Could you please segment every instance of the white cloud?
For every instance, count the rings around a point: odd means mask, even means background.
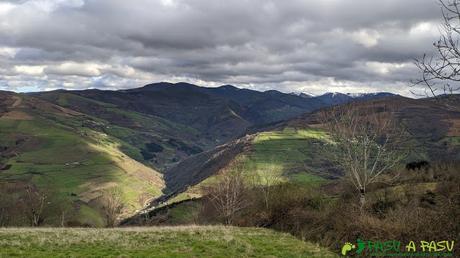
[[[409,64],[405,63],[394,63],[376,62],[366,62],[365,64],[369,71],[377,74],[384,75],[390,74],[390,73],[403,68],[407,67]]]
[[[161,0],[161,2],[164,6],[173,7],[177,5],[177,2],[174,0]]]
[[[14,69],[17,73],[19,73],[27,75],[43,75],[43,72],[46,66],[37,65],[33,66],[27,65],[17,65],[19,66],[15,66]]]
[[[22,8],[29,8],[48,13],[52,12],[58,9],[59,8],[76,8],[80,7],[84,5],[84,1],[82,0],[30,0],[25,3],[24,3]]]
[[[372,47],[377,45],[380,37],[380,33],[374,30],[370,30],[360,29],[362,30],[352,32],[350,35],[351,39],[357,43],[358,43],[368,48]]]
[[[45,68],[45,72],[48,74],[63,75],[73,75],[86,77],[99,76],[101,75],[101,69],[109,67],[108,65],[102,65],[91,63],[80,63],[70,62],[66,62],[56,65],[51,65]]]
[[[14,58],[16,54],[18,51],[18,49],[9,47],[0,47],[0,57],[9,58]]]
[[[409,31],[409,35],[416,36],[420,36],[427,37],[425,36],[437,37],[440,33],[440,26],[438,23],[432,22],[420,22],[411,27]]]
[[[6,3],[4,2],[0,2],[0,16],[7,14],[13,9],[15,8],[15,5],[12,4],[7,2]]]

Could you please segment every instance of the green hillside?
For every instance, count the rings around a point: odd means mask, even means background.
[[[127,215],[143,207],[146,201],[161,194],[163,186],[163,180],[159,173],[137,161],[132,159],[121,151],[121,146],[126,145],[123,141],[82,125],[85,122],[96,123],[100,122],[79,113],[26,96],[13,94],[3,94],[3,103],[12,103],[4,108],[0,114],[0,135],[1,157],[0,183],[4,189],[20,188],[20,191],[2,192],[3,195],[7,194],[19,203],[25,197],[20,195],[26,187],[31,187],[37,192],[46,197],[46,204],[44,208],[45,219],[44,224],[57,225],[62,213],[66,214],[66,221],[79,225],[104,225],[98,201],[104,191],[111,189],[118,189],[125,204],[123,212]],[[17,225],[26,224],[23,217],[14,217],[10,223]]]
[[[311,128],[298,129],[290,127],[287,127],[281,130],[270,131],[258,133],[249,144],[250,145],[245,152],[239,153],[225,168],[226,171],[236,171],[241,172],[246,178],[248,184],[276,184],[287,181],[304,185],[317,184],[327,181],[327,177],[332,175],[324,173],[324,169],[321,168],[323,161],[321,157],[321,150],[317,146],[327,141],[327,136],[324,131]],[[193,198],[201,197],[203,187],[210,185],[219,180],[219,173],[207,178],[197,185],[191,186],[184,192],[169,200],[168,203],[172,203]]]
[[[185,165],[180,165],[166,172],[165,179],[167,187],[165,192],[170,193],[169,185],[174,186],[175,193],[161,200],[161,206],[180,202],[180,204],[170,208],[171,211],[179,210],[177,217],[175,212],[168,213],[169,221],[183,221],[183,214],[193,214],[196,210],[200,203],[192,204],[182,201],[195,199],[203,196],[203,189],[213,184],[219,180],[220,174],[230,171],[240,171],[247,177],[249,185],[254,183],[254,177],[265,185],[276,184],[280,182],[289,182],[297,184],[316,185],[341,176],[341,171],[325,158],[325,151],[335,151],[324,144],[327,139],[327,134],[320,129],[321,125],[312,113],[271,127],[246,137],[243,147],[235,151],[228,147],[209,154],[207,158],[199,156],[193,157],[184,161]],[[360,107],[367,109],[375,109],[377,113],[390,107],[395,108],[395,113],[401,124],[411,135],[409,141],[413,149],[407,161],[419,160],[440,161],[445,160],[450,161],[458,159],[459,148],[456,140],[460,131],[460,113],[427,99],[423,100],[413,100],[402,98],[390,98],[390,99],[361,102]],[[197,183],[191,180],[181,180],[182,187],[177,187],[177,173],[205,178]],[[221,166],[195,166],[194,163],[219,164]],[[404,164],[400,164],[396,169],[403,169]],[[191,211],[187,212],[186,206],[190,206]],[[417,115],[424,114],[424,118]]]
[[[327,140],[327,136],[325,132],[318,130],[309,128],[299,129],[287,127],[279,131],[270,131],[257,134],[253,142],[252,151],[245,155],[242,161],[243,166],[248,173],[257,173],[262,177],[269,172],[276,174],[287,180],[298,183],[312,183],[324,180],[324,178],[319,177],[317,171],[313,168],[321,154],[321,150],[316,146]]]
[[[263,229],[214,226],[187,226],[183,227],[135,228],[101,229],[55,229],[51,228],[43,229],[0,229],[0,257],[11,257],[15,256],[40,257],[338,257],[331,252],[310,243],[299,240],[288,234]]]
[[[132,158],[162,171],[181,160],[189,156],[210,148],[215,144],[202,135],[199,130],[183,124],[174,122],[158,116],[149,114],[141,113],[117,106],[117,105],[87,98],[73,93],[62,91],[40,93],[37,96],[60,106],[68,108],[79,112],[91,117],[99,123],[94,123],[84,122],[86,126],[122,140],[125,143],[120,147],[124,152]]]
[[[240,132],[241,120],[233,110],[244,111],[228,103],[221,107],[229,112],[215,112],[206,119],[194,121],[202,127],[207,123],[214,129],[227,136],[218,139],[204,131],[199,131],[199,126],[179,120],[185,115],[184,108],[169,111],[174,119],[168,119],[156,108],[166,109],[167,99],[178,94],[157,96],[158,103],[152,102],[145,96],[146,92],[131,92],[129,105],[121,100],[127,95],[123,92],[86,91],[78,93],[62,91],[28,94],[0,93],[0,180],[3,198],[14,204],[24,202],[25,188],[30,187],[47,197],[45,225],[58,225],[62,220],[77,225],[104,225],[100,202],[103,193],[110,189],[119,189],[125,207],[121,215],[127,216],[142,208],[154,198],[163,196],[152,205],[167,204],[203,196],[202,187],[217,181],[221,172],[235,170],[242,172],[251,184],[259,182],[274,184],[287,181],[304,185],[316,185],[339,176],[340,172],[327,161],[322,154],[324,144],[328,137],[311,114],[264,129],[253,129],[254,133],[220,145],[222,139],[234,137]],[[441,157],[454,160],[458,157],[459,113],[426,100],[409,100],[402,97],[361,103],[365,109],[370,106],[384,111],[386,106],[396,107],[399,118],[415,138],[419,146],[411,159],[415,160]],[[23,211],[21,216],[9,215],[9,225],[26,225]],[[195,101],[186,107],[193,109],[205,95],[197,92]],[[207,107],[223,104],[213,97]],[[198,116],[207,110],[201,106],[193,116]],[[136,97],[143,97],[143,105],[137,106]],[[187,98],[180,97],[176,101],[187,102]],[[0,213],[0,224],[5,224],[3,217]],[[426,114],[423,119],[416,114]],[[156,92],[149,92],[153,98]],[[8,210],[11,205],[5,201]]]

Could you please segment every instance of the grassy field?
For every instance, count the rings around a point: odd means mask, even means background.
[[[335,254],[316,245],[299,240],[288,234],[273,231],[264,229],[215,226],[182,226],[179,227],[127,228],[105,229],[81,229],[47,228],[34,229],[26,228],[16,228],[0,229],[0,257],[149,257],[337,257]]]
[[[284,130],[263,132],[258,134],[253,141],[251,150],[249,152],[240,154],[228,168],[230,171],[236,169],[243,170],[242,173],[247,176],[248,181],[253,180],[255,175],[257,180],[265,184],[275,184],[288,181],[304,185],[310,185],[327,181],[312,170],[318,160],[320,154],[315,145],[322,141],[325,141],[327,136],[324,132],[314,129],[303,129],[285,128]],[[190,188],[169,201],[171,203],[198,197],[202,196],[201,188],[213,184],[219,180],[219,176],[211,176],[199,184]],[[247,182],[251,184],[255,182]]]
[[[281,131],[271,131],[258,134],[253,143],[253,150],[242,159],[243,167],[247,170],[258,174],[262,177],[268,173],[273,173],[278,175],[289,181],[304,184],[315,184],[324,180],[324,179],[312,173],[309,169],[318,155],[318,149],[314,146],[322,141],[326,141],[326,134],[322,131],[314,129],[304,129],[286,128]]]

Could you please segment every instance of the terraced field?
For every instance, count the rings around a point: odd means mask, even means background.
[[[322,131],[314,129],[297,129],[288,127],[280,131],[272,131],[259,133],[254,140],[252,151],[242,158],[243,165],[248,171],[252,171],[262,176],[269,174],[274,174],[292,182],[303,183],[315,183],[325,180],[316,174],[312,173],[316,169],[313,168],[318,160],[321,150],[316,147],[327,141],[327,135]]]
[[[16,100],[0,118],[0,145],[2,149],[0,164],[4,164],[0,172],[0,182],[2,187],[19,188],[7,194],[18,202],[22,197],[17,195],[25,187],[32,187],[46,197],[46,203],[43,211],[48,214],[44,224],[56,225],[60,218],[60,214],[66,213],[67,221],[83,225],[101,226],[105,223],[100,211],[98,201],[104,191],[110,189],[118,189],[125,204],[124,213],[129,214],[142,207],[148,199],[160,195],[164,184],[161,174],[124,154],[120,149],[124,142],[106,134],[81,125],[82,121],[94,121],[89,118],[76,112],[68,110],[28,97],[15,97]],[[24,218],[11,218],[15,224],[21,224]],[[33,101],[34,109],[29,108]],[[43,112],[46,110],[54,110],[54,112]]]

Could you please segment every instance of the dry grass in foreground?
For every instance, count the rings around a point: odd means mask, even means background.
[[[106,229],[60,228],[8,228],[0,229],[0,257],[336,257],[336,255],[316,245],[299,240],[288,234],[257,228],[246,228],[215,226],[181,226],[179,227],[137,227]]]

